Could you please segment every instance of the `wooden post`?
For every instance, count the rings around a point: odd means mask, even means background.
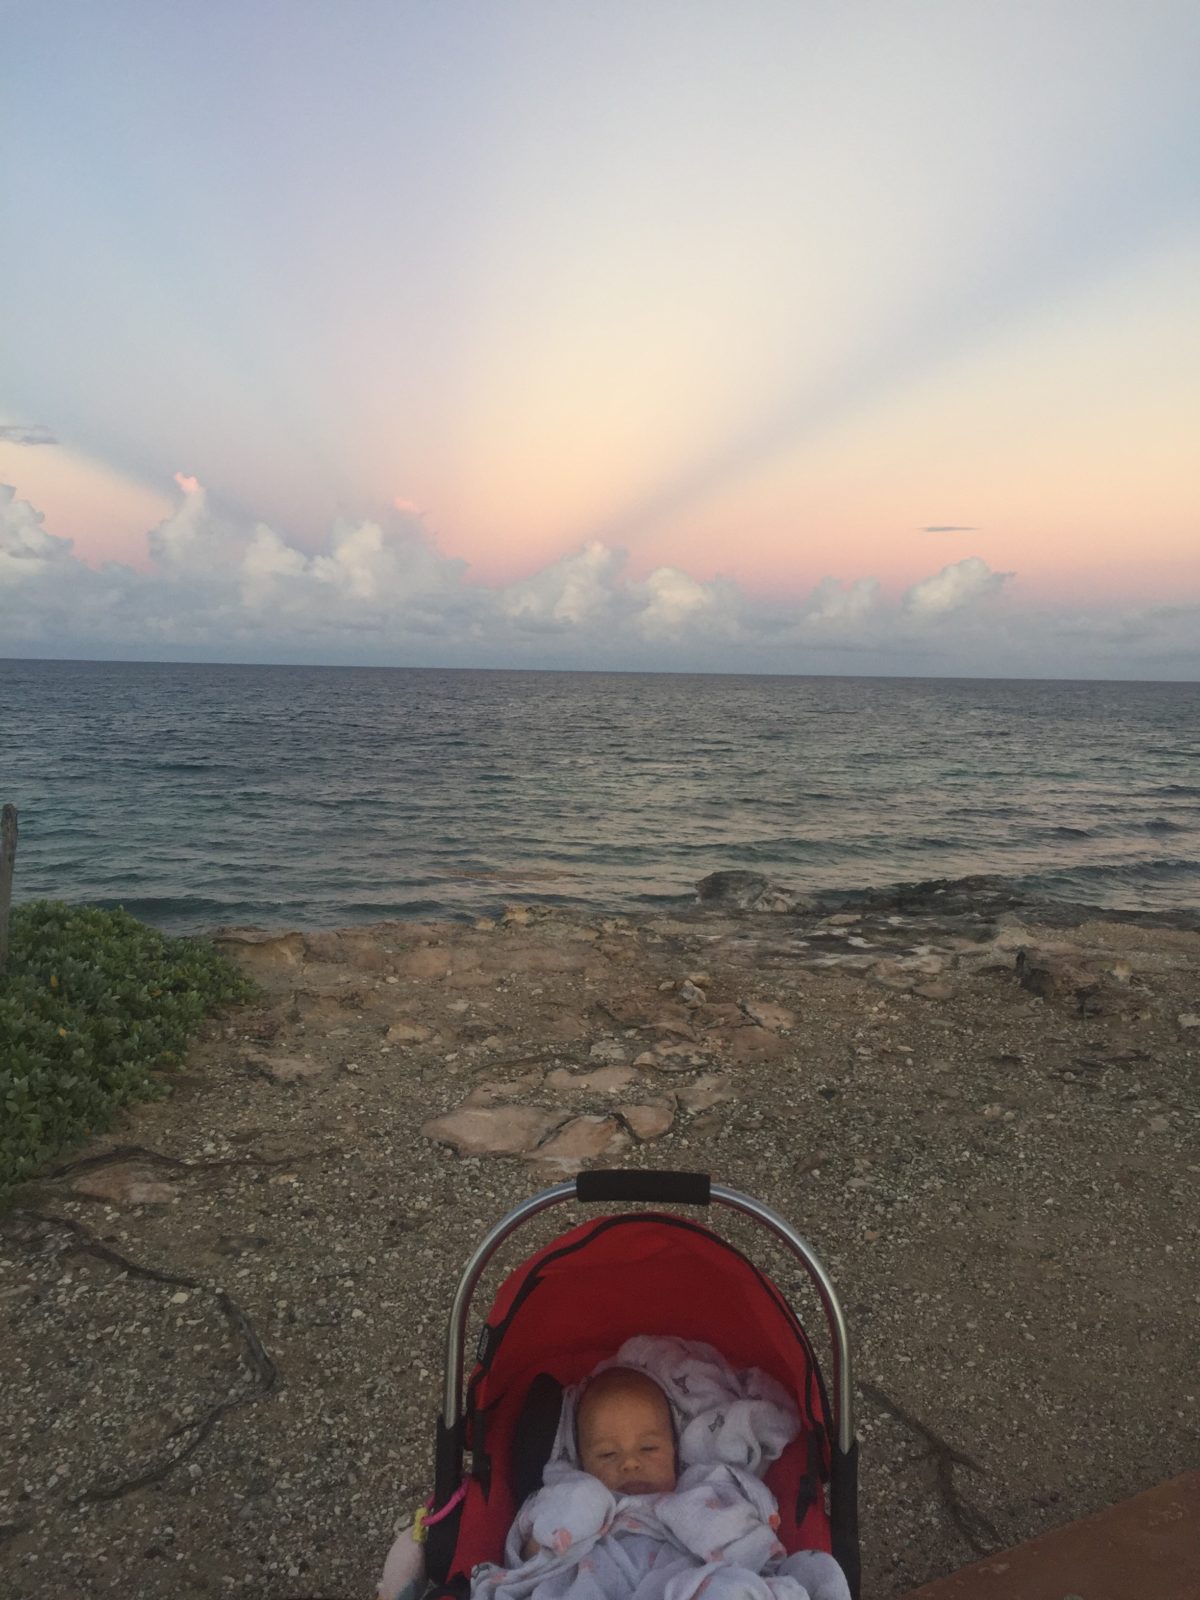
[[[11,804],[5,804],[0,812],[0,973],[6,965],[9,945],[9,917],[11,906],[13,873],[18,833],[18,815],[16,807]]]

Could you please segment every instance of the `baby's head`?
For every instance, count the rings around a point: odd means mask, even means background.
[[[663,1390],[645,1374],[629,1368],[608,1368],[588,1382],[577,1405],[576,1423],[580,1465],[616,1494],[662,1493],[674,1490],[677,1474],[675,1433],[669,1404]]]

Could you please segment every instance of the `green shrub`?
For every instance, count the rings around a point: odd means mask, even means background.
[[[118,1106],[165,1092],[152,1069],[177,1062],[207,1013],[220,1006],[253,998],[255,991],[233,964],[204,941],[162,935],[125,912],[40,901],[13,907],[8,964],[0,977],[0,1203],[12,1186],[59,1152],[108,1125]]]

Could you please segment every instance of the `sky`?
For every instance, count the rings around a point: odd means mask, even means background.
[[[280,0],[0,0],[5,45],[0,76],[0,656],[1200,680],[1200,7],[1191,0],[922,1],[715,0]]]

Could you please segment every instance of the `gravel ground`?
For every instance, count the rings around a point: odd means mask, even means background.
[[[171,1097],[139,1108],[55,1174],[26,1188],[0,1226],[0,1406],[7,1421],[0,1470],[0,1590],[17,1600],[81,1595],[370,1597],[395,1526],[428,1491],[445,1319],[457,1274],[482,1233],[504,1211],[571,1165],[543,1142],[525,1154],[469,1154],[428,1123],[463,1107],[532,1107],[603,1146],[599,1164],[702,1169],[780,1209],[814,1244],[842,1297],[854,1341],[859,1397],[864,1594],[883,1599],[1195,1466],[1200,1338],[1197,1063],[1200,1058],[1200,933],[951,896],[932,901],[740,917],[720,908],[636,923],[518,910],[504,924],[404,925],[229,941],[266,990],[263,1003],[215,1023],[172,1079]],[[816,1335],[822,1320],[804,1283],[759,1231],[712,1219],[776,1275]],[[523,1231],[483,1287],[484,1306],[503,1269],[578,1217],[567,1206]],[[637,1140],[634,1105],[657,1105],[668,1131]],[[564,1079],[627,1063],[627,1078]]]

